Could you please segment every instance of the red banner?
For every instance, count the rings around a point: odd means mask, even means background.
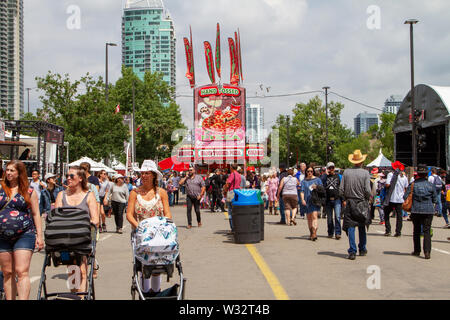
[[[189,80],[191,88],[195,88],[195,78],[193,64],[192,48],[190,42],[189,44],[189,40],[185,37],[184,39],[184,43],[186,55],[187,66],[188,72],[187,70],[186,76]]]
[[[240,73],[240,77],[242,81],[244,80],[243,76],[242,61],[241,47],[240,32],[238,28],[238,47],[239,65]]]
[[[193,85],[193,87],[191,83],[191,88],[195,87],[195,67],[194,60],[193,47],[192,30],[191,25],[190,28],[190,50],[191,60],[192,70],[193,82],[192,80]]]
[[[230,83],[233,85],[238,86],[239,82],[237,75],[236,54],[236,49],[235,44],[233,38],[228,38],[230,53],[231,72],[230,77]]]
[[[236,73],[236,77],[238,80],[239,83],[240,81],[240,73],[239,56],[239,42],[237,32],[235,32],[235,48],[236,52],[235,55]]]
[[[214,66],[212,49],[211,44],[207,41],[204,42],[205,52],[206,64],[209,77],[210,77],[211,83],[215,83],[215,75]]]
[[[220,31],[220,26],[218,22],[217,24],[216,45],[215,63],[217,72],[219,78],[221,78],[221,50]]]

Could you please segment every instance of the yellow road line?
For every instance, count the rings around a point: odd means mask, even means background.
[[[266,279],[270,286],[277,300],[289,300],[289,297],[277,278],[259,253],[255,246],[251,245],[252,244],[247,244],[246,246],[256,263]]]
[[[249,252],[257,265],[266,279],[272,290],[277,300],[291,300],[275,275],[271,270],[263,258],[259,253],[255,246],[247,243],[246,247]],[[228,213],[224,211],[224,215],[228,218]]]

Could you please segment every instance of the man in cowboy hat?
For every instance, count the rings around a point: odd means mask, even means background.
[[[360,256],[365,256],[367,253],[366,245],[367,239],[365,227],[370,224],[369,207],[369,200],[371,195],[370,180],[369,172],[361,168],[368,155],[362,155],[361,150],[356,150],[348,156],[349,161],[354,164],[354,168],[347,169],[345,170],[339,187],[340,193],[344,200],[343,204],[344,208],[343,212],[344,216],[343,230],[347,233],[349,240],[350,247],[348,250],[349,260],[355,260],[357,251],[355,236],[355,228],[358,227],[359,231],[359,248]]]
[[[395,171],[388,174],[386,181],[386,185],[387,191],[383,204],[385,216],[385,236],[390,236],[391,232],[390,215],[393,210],[395,210],[396,218],[396,228],[395,237],[400,237],[401,235],[403,216],[402,217],[403,210],[402,212],[403,197],[407,188],[409,184],[408,179],[404,173],[405,168],[403,164],[397,161],[392,163],[392,167]]]

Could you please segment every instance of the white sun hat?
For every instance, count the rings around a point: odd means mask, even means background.
[[[158,178],[158,179],[162,179],[163,177],[162,173],[157,169],[157,166],[155,162],[151,160],[144,160],[144,161],[140,169],[139,168],[139,172],[153,172],[157,174]]]

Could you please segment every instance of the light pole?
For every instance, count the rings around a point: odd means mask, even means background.
[[[117,46],[117,44],[113,43],[106,43],[106,58],[105,75],[105,92],[106,102],[108,102],[108,97],[109,99],[108,92],[108,88],[109,84],[108,79],[108,47],[111,46]]]
[[[403,22],[410,25],[410,48],[411,70],[411,108],[412,130],[412,155],[413,165],[414,171],[417,167],[417,144],[416,137],[417,133],[415,109],[414,90],[414,58],[413,35],[413,25],[419,22],[417,19],[410,19]]]
[[[287,168],[289,168],[290,164],[290,131],[290,116],[287,116],[287,149]]]
[[[326,163],[328,163],[329,153],[329,148],[328,131],[328,89],[330,89],[330,87],[326,86],[322,88],[325,90],[326,114]]]

